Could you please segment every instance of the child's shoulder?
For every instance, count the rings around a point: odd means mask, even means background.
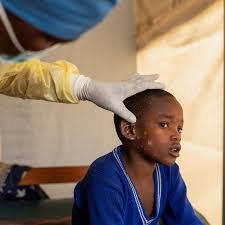
[[[115,164],[113,154],[114,153],[110,152],[106,154],[97,158],[98,159],[94,160],[90,166],[90,169],[94,170],[97,169],[106,169],[111,166],[114,166]]]
[[[113,154],[113,152],[111,152],[98,158],[90,165],[87,175],[93,177],[94,179],[98,177],[118,177],[118,174],[120,177],[121,172],[120,170]]]

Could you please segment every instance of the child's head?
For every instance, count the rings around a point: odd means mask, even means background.
[[[183,114],[182,107],[173,95],[164,90],[156,89],[147,90],[130,97],[125,100],[124,103],[129,110],[134,113],[137,119],[136,123],[132,124],[124,120],[115,114],[114,119],[116,129],[118,136],[124,145],[129,149],[135,149],[145,159],[152,162],[159,162],[166,165],[170,165],[174,163],[179,154],[181,148],[180,144],[182,127],[183,127]]]

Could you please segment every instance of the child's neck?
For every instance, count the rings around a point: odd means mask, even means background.
[[[137,151],[136,149],[133,149],[130,147],[123,146],[122,153],[125,166],[126,170],[127,170],[128,174],[134,177],[142,179],[143,178],[152,177],[156,166],[156,162],[152,161],[153,162],[148,161],[142,157],[141,156]]]

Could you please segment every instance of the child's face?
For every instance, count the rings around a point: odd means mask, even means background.
[[[137,149],[144,158],[145,159],[152,162],[152,161],[161,163],[166,165],[170,165],[174,164],[176,159],[179,155],[181,147],[180,143],[181,139],[181,133],[183,126],[183,113],[182,108],[175,98],[171,97],[167,97],[159,98],[156,97],[152,99],[152,103],[153,107],[149,111],[144,114],[143,119],[138,120],[135,125],[136,131],[136,139],[135,144]]]

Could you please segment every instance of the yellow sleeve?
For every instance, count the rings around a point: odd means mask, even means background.
[[[33,59],[25,62],[12,64],[0,64],[0,93],[11,96],[16,97],[31,99],[37,99],[56,102],[71,103],[79,103],[78,99],[73,95],[71,81],[71,76],[78,76],[79,72],[76,66],[66,61],[57,61],[53,63],[49,63],[41,61],[37,59]]]

